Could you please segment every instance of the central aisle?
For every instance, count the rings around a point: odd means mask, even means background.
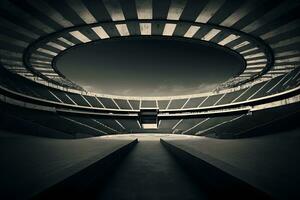
[[[177,199],[183,200],[190,199],[207,199],[205,192],[201,190],[200,186],[194,183],[191,179],[181,168],[162,145],[161,145],[159,141],[142,141],[137,144],[112,175],[104,186],[104,187],[99,190],[98,199],[134,200],[172,199],[172,200]]]

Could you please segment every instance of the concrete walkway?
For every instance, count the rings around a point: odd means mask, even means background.
[[[104,187],[99,189],[98,199],[136,200],[144,199],[142,200],[170,199],[174,200],[178,199],[182,200],[191,199],[207,199],[206,193],[196,184],[191,179],[180,167],[159,141],[141,141],[134,148],[112,175],[107,183]]]

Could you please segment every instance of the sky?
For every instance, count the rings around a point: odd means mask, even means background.
[[[58,59],[57,64],[58,69],[68,78],[81,86],[88,91],[107,94],[127,96],[163,96],[193,94],[211,91],[219,84],[227,80],[231,77],[239,73],[244,67],[239,57],[220,48],[209,46],[205,43],[185,41],[183,40],[151,38],[146,39],[128,38],[129,39],[105,40],[73,48],[69,50]]]

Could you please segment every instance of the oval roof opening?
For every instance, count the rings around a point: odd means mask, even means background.
[[[223,48],[203,42],[193,40],[170,38],[158,38],[154,37],[146,38],[131,38],[101,40],[97,42],[90,43],[72,48],[61,55],[57,60],[56,66],[69,79],[80,85],[88,91],[105,94],[127,96],[165,96],[195,94],[199,93],[212,91],[219,84],[240,73],[244,70],[244,64],[242,58],[233,52]]]

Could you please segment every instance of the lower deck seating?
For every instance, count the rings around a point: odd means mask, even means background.
[[[112,118],[107,118],[99,116],[81,115],[61,113],[28,109],[3,103],[0,103],[1,112],[0,115],[1,119],[6,121],[2,126],[3,128],[14,127],[14,123],[21,122],[17,126],[22,127],[20,124],[24,124],[25,128],[27,123],[29,128],[36,129],[37,134],[43,135],[42,130],[44,130],[44,136],[51,136],[51,130],[55,137],[69,137],[73,138],[85,136],[97,136],[111,134],[136,133],[148,132],[153,133],[157,132],[162,133],[185,134],[192,135],[205,135],[211,137],[240,137],[248,133],[252,129],[266,125],[271,122],[275,121],[293,114],[299,111],[300,105],[299,103],[254,112],[248,114],[230,115],[226,116],[196,117],[168,119],[159,118],[158,129],[143,129],[137,117],[123,118],[116,117]]]

